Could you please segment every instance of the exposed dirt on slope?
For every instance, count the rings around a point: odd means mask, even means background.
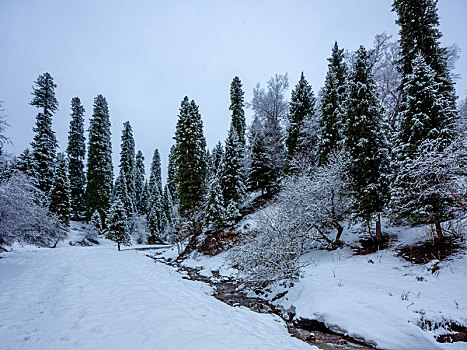
[[[461,251],[466,245],[457,239],[452,237],[447,237],[442,241],[426,241],[417,243],[413,245],[405,246],[399,249],[398,256],[399,256],[412,263],[419,264],[426,264],[433,260],[437,260],[442,261]]]

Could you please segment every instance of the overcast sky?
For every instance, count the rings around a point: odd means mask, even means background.
[[[218,1],[134,0],[126,1],[0,0],[0,94],[10,126],[6,133],[15,144],[8,151],[18,154],[28,146],[33,136],[32,130],[37,109],[29,105],[33,82],[42,73],[49,72],[57,83],[56,93],[60,106],[53,123],[61,149],[65,150],[70,116],[70,101],[73,96],[80,97],[86,110],[86,124],[92,113],[93,97],[103,93],[109,104],[113,136],[114,167],[118,165],[122,124],[128,119],[133,127],[137,149],[144,151],[147,172],[154,148],[160,149],[164,169],[169,148],[172,144],[180,101],[186,95],[199,104],[209,148],[225,138],[230,121],[229,104],[229,89],[233,76],[238,75],[242,81],[246,100],[251,100],[253,88],[258,81],[264,86],[271,75],[288,73],[291,91],[303,70],[316,93],[323,84],[332,45],[336,39],[340,47],[355,51],[361,44],[371,48],[375,35],[384,31],[397,37],[396,15],[391,11],[392,0],[350,0]],[[444,45],[457,43],[462,51],[456,70],[463,76],[457,83],[458,96],[467,96],[467,0],[439,0],[439,12]],[[251,121],[251,111],[247,109],[247,119]]]

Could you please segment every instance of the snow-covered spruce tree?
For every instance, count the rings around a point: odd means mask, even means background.
[[[26,148],[17,158],[14,165],[14,168],[22,172],[31,177],[33,176],[33,160],[32,155],[29,149],[30,148]]]
[[[158,149],[155,149],[154,151],[150,169],[149,184],[149,190],[151,194],[155,192],[156,190],[160,193],[162,193],[162,185],[161,164],[161,160],[160,155]]]
[[[90,222],[91,229],[96,235],[100,235],[104,233],[104,228],[102,223],[102,219],[99,213],[100,212],[96,210],[92,215]]]
[[[165,215],[167,219],[167,225],[165,228],[164,236],[164,240],[170,243],[175,243],[177,240],[177,232],[179,228],[180,224],[180,218],[177,205],[174,201],[173,197],[171,196],[170,191],[167,184],[165,185],[163,195],[163,203],[164,207]]]
[[[310,163],[315,165],[317,161],[319,137],[320,128],[319,125],[319,121],[316,115],[311,115],[303,120],[302,127],[298,136],[297,143],[297,148],[296,153],[294,157],[292,167],[297,169],[307,167]]]
[[[417,55],[413,62],[412,73],[407,76],[403,88],[403,93],[405,98],[401,108],[401,119],[396,141],[399,147],[397,152],[403,152],[404,156],[410,157],[417,151],[419,146],[427,139],[435,140],[441,137],[445,139],[444,143],[445,147],[454,136],[452,129],[456,118],[456,110],[448,108],[448,104],[445,103],[444,96],[439,92],[440,84],[435,81],[436,74],[429,66],[422,55]]]
[[[33,88],[33,99],[30,104],[36,107],[40,110],[36,117],[36,124],[33,130],[35,134],[31,144],[34,175],[36,177],[38,188],[46,194],[48,194],[52,185],[53,179],[54,163],[56,154],[56,150],[58,146],[55,133],[52,129],[52,118],[54,113],[58,107],[58,102],[55,96],[55,92],[56,84],[54,84],[52,76],[48,73],[44,73],[38,77]]]
[[[339,49],[337,42],[335,42],[331,56],[329,59],[328,70],[322,92],[320,120],[320,133],[318,150],[319,164],[326,164],[328,155],[337,149],[342,138],[343,109],[343,105],[345,98],[345,86],[347,70],[344,61],[344,56],[343,49]]]
[[[248,179],[248,187],[250,191],[261,190],[262,194],[269,193],[275,189],[276,185],[274,180],[273,171],[269,157],[269,155],[266,150],[266,145],[265,145],[263,132],[261,124],[257,117],[255,118],[251,126],[249,139],[250,147]]]
[[[226,209],[228,205],[234,206],[237,210],[236,212],[233,207],[231,213],[234,215],[240,207],[245,197],[244,172],[243,163],[243,151],[244,149],[238,137],[236,130],[232,124],[226,141],[224,157],[222,161],[221,170],[219,174],[219,180],[224,202],[223,204]],[[229,217],[228,220],[235,221],[237,217]]]
[[[153,156],[150,170],[149,185],[149,195],[147,219],[148,219],[148,225],[152,236],[161,237],[161,236],[165,229],[166,221],[163,204],[163,194],[161,172],[161,161],[158,149],[155,149]]]
[[[139,215],[146,215],[146,209],[147,205],[144,201],[145,172],[144,161],[144,157],[141,151],[139,150],[136,155],[135,172],[135,198],[136,210]]]
[[[66,158],[63,154],[59,153],[56,158],[54,176],[52,187],[50,191],[49,208],[51,212],[57,215],[62,224],[69,226],[71,214],[70,185],[67,170],[68,166]]]
[[[203,132],[203,124],[197,106],[193,100],[190,102],[187,96],[181,102],[179,117],[176,128],[175,139],[176,143],[175,154],[175,178],[179,211],[182,217],[188,217],[199,208],[202,198],[202,192],[204,188],[207,169],[206,168],[206,141]]]
[[[148,210],[147,218],[148,226],[149,230],[151,234],[151,242],[155,242],[162,239],[164,233],[167,225],[167,219],[165,214],[162,200],[162,196],[156,196],[158,197],[153,197],[151,205]]]
[[[344,147],[350,158],[349,172],[351,187],[354,192],[354,200],[353,207],[356,218],[360,219],[369,226],[371,220],[376,216],[376,239],[381,241],[381,227],[380,214],[388,200],[388,181],[389,165],[388,146],[384,136],[385,132],[382,122],[382,111],[376,93],[376,89],[368,54],[362,45],[357,51],[354,65],[349,75],[347,85],[347,98],[345,104],[345,124],[343,129]]]
[[[413,62],[412,73],[405,78],[403,88],[404,99],[401,109],[400,123],[396,139],[395,155],[393,165],[396,173],[391,190],[391,198],[393,214],[396,218],[404,218],[414,223],[426,223],[435,225],[436,236],[439,240],[444,239],[440,223],[448,218],[451,210],[453,199],[443,186],[439,186],[440,182],[449,183],[449,179],[439,179],[439,172],[429,171],[420,157],[424,153],[436,151],[440,153],[455,139],[454,124],[456,115],[455,111],[449,108],[450,104],[445,101],[445,96],[440,90],[441,84],[436,82],[436,73],[429,66],[422,55],[417,55]],[[426,169],[426,173],[421,174],[420,168]]]
[[[270,161],[269,167],[272,169],[271,174],[274,183],[277,184],[280,176],[282,175],[285,163],[285,149],[283,139],[284,138],[282,124],[287,117],[288,109],[288,104],[285,99],[284,94],[288,87],[288,79],[287,75],[276,75],[268,81],[267,91],[257,85],[253,92],[253,98],[251,103],[251,107],[256,117],[260,120],[263,127],[265,150],[268,155],[267,159]]]
[[[144,157],[141,151],[138,151],[135,158],[134,175],[134,190],[133,201],[128,191],[130,190],[130,186],[126,185],[127,192],[126,197],[121,197],[126,199],[129,202],[126,206],[124,201],[122,199],[128,214],[128,226],[131,234],[137,234],[139,243],[145,242],[147,233],[148,223],[147,219],[148,213],[149,189],[147,181],[145,180]],[[132,208],[131,212],[128,213],[128,208]]]
[[[89,221],[95,210],[98,209],[104,224],[106,219],[106,213],[110,206],[110,200],[112,192],[113,174],[110,121],[108,106],[106,99],[100,94],[94,99],[93,114],[90,121],[88,151],[87,174],[86,203],[86,216]]]
[[[459,116],[457,126],[458,134],[466,136],[464,140],[467,140],[467,97],[466,97],[460,102],[459,107]]]
[[[127,213],[127,217],[130,221],[134,211],[134,205],[128,192],[128,187],[126,179],[126,176],[123,174],[121,169],[120,172],[116,179],[112,189],[111,203],[117,199],[121,200]]]
[[[226,214],[226,210],[224,206],[224,200],[220,184],[219,177],[219,173],[212,176],[210,183],[208,198],[205,211],[205,217],[204,219],[207,226],[211,225],[217,229],[225,225],[227,220]]]
[[[113,202],[117,198],[121,200],[125,208],[128,220],[130,222],[132,217],[136,211],[136,201],[134,189],[135,181],[135,152],[134,141],[131,127],[129,122],[125,122],[121,138],[121,147],[119,169],[119,174],[114,184],[111,201]],[[132,225],[128,225],[129,229]]]
[[[447,104],[446,108],[451,109],[455,109],[455,104],[456,100],[454,84],[449,71],[447,59],[447,52],[446,48],[441,46],[440,41],[442,34],[439,29],[439,17],[437,13],[437,0],[422,0],[418,1],[404,0],[394,0],[393,5],[393,11],[397,13],[398,17],[396,22],[400,27],[400,65],[402,73],[402,85],[405,85],[413,71],[414,67],[413,63],[417,55],[421,55],[425,60],[426,64],[435,72],[434,81],[439,84],[438,89],[443,98],[443,103]],[[403,94],[403,100],[407,96]]]
[[[212,174],[216,174],[219,170],[221,168],[222,160],[224,156],[224,149],[221,142],[219,141],[214,147],[211,154],[211,168],[212,166],[211,172]]]
[[[162,200],[163,206],[163,210],[165,211],[165,215],[169,224],[172,222],[173,212],[173,206],[174,208],[173,200],[170,194],[167,183],[164,187],[163,192],[163,202]]]
[[[84,218],[85,210],[85,194],[86,176],[84,166],[86,151],[84,131],[84,117],[85,110],[77,96],[71,99],[71,118],[68,136],[68,145],[66,150],[68,158],[68,171],[70,183],[71,217],[75,220],[80,220]]]
[[[175,145],[172,145],[170,149],[168,157],[167,176],[167,183],[168,189],[171,195],[172,200],[175,201],[177,200],[176,195],[177,195],[175,178],[176,172],[175,161],[176,153],[175,149]]]
[[[315,117],[314,104],[315,106],[315,98],[311,87],[305,78],[302,71],[299,81],[292,92],[291,102],[289,104],[289,112],[288,116],[289,122],[286,140],[287,153],[286,162],[286,170],[291,173],[295,157],[300,158],[314,152],[316,147],[316,134],[312,135],[307,135],[313,130],[308,130],[314,121]]]
[[[150,197],[149,184],[147,180],[145,180],[143,190],[141,199],[140,204],[145,215],[147,215],[148,214]]]
[[[212,162],[212,158],[211,153],[209,149],[207,149],[206,152],[206,170],[207,168],[206,178],[209,178],[211,176]]]
[[[127,212],[127,216],[130,217],[136,212],[136,205],[135,184],[136,180],[135,161],[135,143],[131,126],[128,120],[124,123],[122,133],[121,140],[120,165],[119,163],[120,171],[120,176],[125,178],[126,192],[128,198],[122,201]]]
[[[238,136],[239,142],[245,149],[246,141],[246,124],[244,108],[245,107],[244,98],[244,93],[242,90],[242,85],[241,81],[237,75],[233,80],[231,84],[230,93],[230,97],[231,103],[229,108],[232,112],[232,118],[231,122],[232,126],[235,130]]]
[[[130,245],[130,238],[128,228],[126,212],[122,202],[117,198],[112,204],[110,208],[109,213],[107,220],[107,225],[108,229],[107,238],[108,238],[114,241],[118,244],[118,249],[120,252],[120,245]]]

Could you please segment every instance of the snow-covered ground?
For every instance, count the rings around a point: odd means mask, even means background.
[[[145,256],[146,252],[128,249],[118,253],[113,242],[102,239],[99,246],[87,247],[69,246],[68,241],[79,241],[83,235],[82,227],[74,225],[67,240],[54,249],[14,246],[14,251],[2,254],[0,261],[0,349],[7,349],[289,349],[311,349],[309,345],[291,337],[281,320],[272,315],[255,313],[245,308],[231,307],[212,297],[210,287],[203,283],[186,280],[171,267],[158,263]],[[317,319],[350,335],[374,343],[381,349],[407,350],[444,349],[467,349],[467,343],[439,344],[434,336],[444,330],[422,330],[424,320],[434,323],[451,321],[467,326],[467,254],[462,252],[438,264],[439,270],[432,272],[433,262],[426,265],[413,265],[398,257],[394,248],[364,256],[357,256],[347,247],[334,251],[312,251],[302,259],[309,263],[304,269],[302,278],[287,290],[287,294],[274,302],[288,308],[294,306],[297,318]],[[237,271],[228,265],[226,252],[213,257],[195,254],[183,263],[188,266],[201,267],[201,274],[211,277],[214,270],[218,270],[221,276],[235,276]],[[394,246],[410,243],[424,238],[424,228],[410,228],[402,226],[385,227],[385,231],[398,236]],[[176,258],[178,249],[161,246],[165,258]],[[346,228],[343,238],[347,242],[354,242],[359,237]],[[271,298],[284,291],[284,287],[274,286],[267,298]],[[249,218],[248,225],[254,225],[254,220]]]
[[[441,269],[434,274],[429,269],[432,265],[419,266],[410,264],[395,256],[391,250],[365,256],[353,256],[348,248],[334,252],[321,251],[310,253],[313,264],[306,268],[303,278],[290,289],[287,295],[277,302],[287,307],[294,306],[299,317],[322,320],[330,326],[337,326],[353,336],[362,338],[377,345],[381,349],[419,350],[430,349],[467,349],[467,343],[441,344],[436,342],[433,332],[423,331],[419,326],[423,319],[433,322],[441,322],[445,320],[452,320],[467,325],[467,261],[466,256],[440,263]]]
[[[290,288],[285,296],[274,303],[283,305],[287,309],[292,306],[296,308],[296,318],[316,319],[325,322],[330,328],[334,327],[354,337],[363,339],[377,345],[379,349],[408,350],[447,349],[467,349],[467,343],[463,342],[441,344],[436,342],[435,335],[448,332],[442,329],[432,331],[421,328],[423,320],[439,323],[446,321],[453,321],[462,325],[467,325],[467,254],[462,252],[438,264],[439,269],[433,274],[431,270],[435,261],[425,265],[414,265],[398,257],[394,248],[363,256],[354,256],[351,249],[347,247],[333,251],[314,250],[302,258],[303,262],[308,263],[303,272],[303,277]],[[234,275],[226,259],[226,254],[222,253],[212,258],[196,254],[183,263],[188,266],[204,268],[201,273],[209,276],[212,270],[219,270],[222,275]],[[394,246],[402,245],[426,238],[425,227],[390,226],[385,222],[385,231],[398,236]],[[347,242],[355,242],[358,236],[347,229],[342,238]],[[272,287],[269,299],[284,291],[284,287]]]
[[[210,288],[200,282],[186,281],[170,267],[153,261],[142,253],[134,250],[117,251],[114,244],[107,243],[99,246],[85,247],[63,245],[55,249],[43,249],[31,248],[2,254],[0,261],[0,349],[204,349],[310,349],[309,345],[291,337],[282,321],[271,315],[255,313],[245,308],[233,308],[210,296]]]

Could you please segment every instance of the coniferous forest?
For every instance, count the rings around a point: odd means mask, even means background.
[[[297,320],[312,320],[342,335],[342,343],[385,349],[428,349],[451,341],[467,341],[466,299],[465,240],[467,232],[467,96],[456,90],[453,68],[460,51],[457,46],[443,47],[436,0],[393,0],[392,11],[396,14],[399,36],[376,34],[373,46],[350,51],[336,42],[330,42],[326,76],[322,87],[312,86],[302,71],[298,81],[290,82],[287,74],[275,74],[263,85],[257,84],[247,102],[242,81],[256,78],[235,76],[224,88],[230,92],[230,124],[226,139],[209,149],[198,103],[186,95],[180,102],[170,154],[161,154],[155,142],[152,154],[142,154],[129,119],[121,125],[121,143],[111,146],[112,108],[101,93],[94,98],[92,110],[85,110],[80,97],[58,102],[56,95],[61,83],[46,71],[34,80],[30,104],[37,111],[30,147],[16,156],[3,151],[9,142],[8,118],[2,108],[0,116],[0,252],[9,252],[18,245],[51,248],[67,245],[96,247],[111,244],[120,259],[135,248],[148,250],[147,256],[186,272],[187,279],[201,279],[203,269],[211,271],[211,287],[229,281],[244,298],[252,293],[285,321],[291,334],[309,344],[336,344],[324,335],[317,341],[314,333],[304,331]],[[342,302],[357,305],[354,285],[361,263],[364,285],[372,284],[385,295],[375,298],[378,307],[397,299],[404,312],[412,312],[408,322],[391,330],[400,333],[403,344],[379,334],[385,326],[384,320],[373,329],[363,321],[347,322],[345,308],[324,300],[333,300],[333,290]],[[69,109],[69,135],[56,134],[53,127],[54,115],[59,107]],[[394,269],[406,269],[414,282],[427,287],[398,287],[390,283]],[[433,299],[422,299],[430,293],[449,300],[450,309],[439,310]],[[67,139],[66,149],[59,150],[57,139]],[[112,149],[118,153],[119,161],[114,168]],[[188,348],[170,343],[159,348]],[[430,341],[417,334],[431,332]],[[252,111],[252,121],[247,123],[246,111]],[[222,269],[231,271],[221,280]],[[220,264],[209,257],[223,257]],[[149,169],[145,169],[145,159],[151,160]],[[169,165],[163,175],[162,161]],[[450,286],[446,295],[441,285]],[[102,343],[103,348],[114,348],[108,343]],[[307,304],[314,299],[320,306]],[[200,258],[200,265],[189,265]],[[152,343],[144,348],[158,348]],[[356,305],[351,312],[360,313]]]

